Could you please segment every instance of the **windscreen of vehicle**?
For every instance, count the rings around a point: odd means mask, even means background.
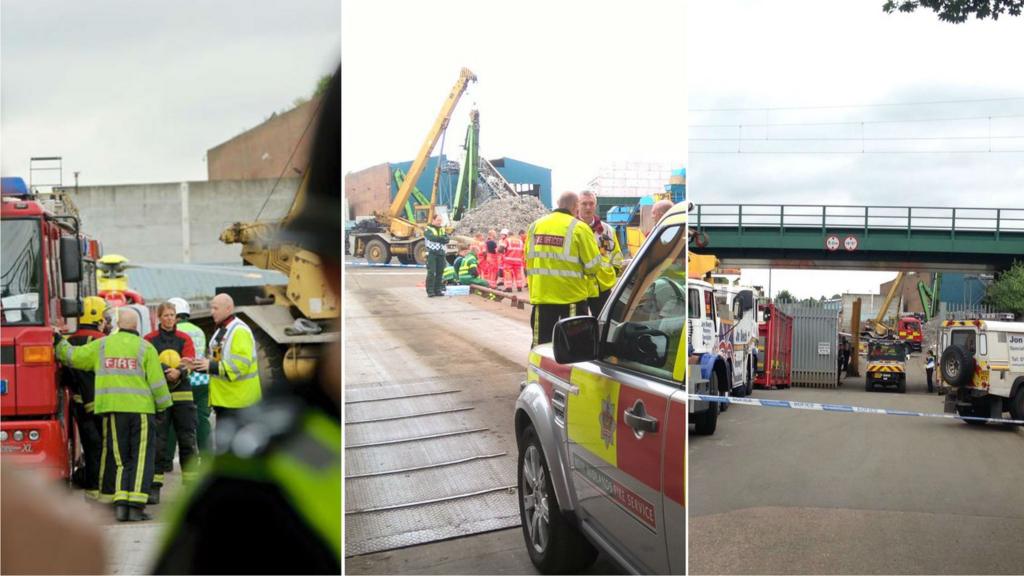
[[[42,275],[40,230],[38,220],[23,220],[4,220],[2,228],[2,252],[0,252],[0,269],[2,273],[0,280],[0,306],[3,325],[22,325],[41,324],[43,319],[42,298]]]
[[[901,344],[891,343],[885,343],[881,344],[873,344],[869,349],[869,360],[874,360],[878,361],[882,360],[905,361],[906,357],[904,348]]]

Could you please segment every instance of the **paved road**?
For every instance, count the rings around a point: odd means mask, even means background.
[[[415,287],[424,277],[424,271],[405,269],[347,268],[345,292],[345,357],[346,399],[355,394],[373,394],[373,388],[401,384],[443,385],[460,389],[456,404],[473,406],[474,410],[462,414],[464,427],[486,426],[490,429],[480,439],[506,451],[509,456],[495,460],[514,485],[516,445],[512,425],[512,415],[530,343],[529,312],[513,309],[507,303],[489,302],[477,296],[428,299],[423,289]],[[536,573],[524,548],[520,529],[513,521],[510,528],[346,558],[346,574],[468,573]],[[365,539],[366,534],[352,534],[358,523],[347,514],[345,543]],[[620,569],[602,556],[592,570],[596,573],[617,573]],[[445,509],[452,532],[462,531],[466,519]],[[425,530],[437,517],[431,515],[418,527]],[[351,486],[346,488],[346,510],[351,508]],[[347,405],[345,417],[351,421],[352,409],[363,404]],[[354,437],[350,425],[346,426],[346,439]],[[440,533],[438,526],[430,525],[429,529]],[[354,457],[347,450],[346,459]]]
[[[903,417],[811,412],[736,405],[720,417],[717,433],[711,437],[689,436],[690,573],[1022,573],[1024,569],[1024,489],[1024,429],[992,426],[976,427],[957,421]],[[755,392],[753,397],[835,403],[942,413],[942,396],[927,394],[919,357],[912,359],[907,394],[864,391],[862,378],[850,378],[837,390],[797,389]]]

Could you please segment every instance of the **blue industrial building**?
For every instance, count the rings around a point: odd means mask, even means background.
[[[492,164],[503,177],[510,183],[517,192],[538,197],[545,206],[551,207],[551,169],[510,158],[503,157],[491,160]],[[438,203],[451,207],[458,181],[459,164],[450,160],[446,155],[430,157],[417,183],[419,189],[428,199],[431,193],[439,157],[443,167],[438,186]],[[391,199],[397,194],[398,186],[393,176],[396,168],[408,173],[413,161],[390,163],[391,176]]]
[[[975,306],[980,304],[985,295],[989,283],[974,274],[954,273],[942,273],[940,292],[940,302],[956,306]]]

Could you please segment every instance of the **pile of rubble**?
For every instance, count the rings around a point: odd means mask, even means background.
[[[509,198],[493,198],[478,207],[468,211],[458,223],[454,233],[460,235],[471,236],[478,232],[486,234],[490,230],[499,231],[504,228],[509,229],[513,235],[520,230],[526,230],[532,222],[551,211],[536,197],[523,195]]]

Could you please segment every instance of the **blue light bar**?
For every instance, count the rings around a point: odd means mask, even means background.
[[[5,196],[17,196],[22,197],[31,195],[30,194],[28,187],[23,178],[19,177],[2,177],[0,180],[0,195]]]

